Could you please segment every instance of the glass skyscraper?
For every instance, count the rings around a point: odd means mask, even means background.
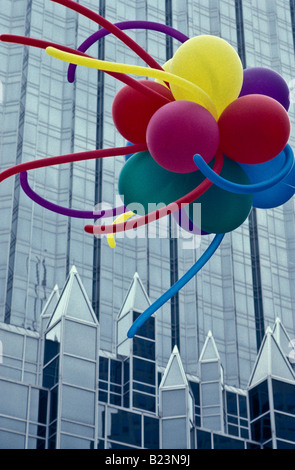
[[[295,353],[295,232],[294,199],[275,209],[253,210],[242,226],[225,237],[219,249],[195,278],[145,323],[132,340],[125,335],[135,319],[194,264],[211,242],[212,236],[202,237],[200,246],[188,248],[186,239],[172,237],[173,220],[168,219],[168,237],[152,236],[153,226],[116,238],[116,249],[110,248],[106,238],[93,237],[83,230],[87,220],[66,217],[47,210],[32,202],[21,190],[19,176],[0,183],[0,448],[177,449],[295,448]],[[0,171],[19,163],[52,156],[127,145],[113,124],[111,108],[114,96],[123,84],[97,70],[78,67],[73,84],[67,81],[67,64],[52,58],[38,48],[0,42],[0,143]],[[80,0],[82,4],[115,23],[128,20],[142,20],[166,24],[191,37],[200,34],[212,34],[226,39],[240,55],[244,68],[260,66],[278,71],[290,86],[295,78],[295,2],[291,0]],[[118,205],[118,177],[126,159],[120,156],[49,167],[28,172],[29,182],[34,191],[56,204],[75,209],[92,211],[101,204]],[[23,35],[77,48],[99,25],[63,6],[48,0],[0,0],[1,34]],[[157,32],[138,29],[127,31],[157,62],[164,65],[181,43]],[[114,62],[143,65],[142,60],[110,34],[87,50],[89,55]],[[294,105],[292,99],[289,114],[292,126],[290,145],[294,148]]]

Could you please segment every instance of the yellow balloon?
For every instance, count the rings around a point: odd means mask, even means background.
[[[201,35],[190,39],[181,45],[174,55],[171,63],[169,72],[179,76],[199,86],[212,100],[217,110],[218,117],[226,107],[239,96],[242,87],[243,79],[243,67],[240,59],[234,48],[226,41],[216,36],[208,35]],[[195,101],[191,93],[175,84],[171,83],[171,90],[176,100],[186,100]]]

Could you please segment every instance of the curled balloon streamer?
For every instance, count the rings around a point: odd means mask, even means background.
[[[111,225],[85,225],[85,232],[93,234],[107,234],[108,246],[115,247],[115,233],[137,228],[183,209],[187,210],[196,199],[208,196],[209,206],[218,201],[219,188],[228,191],[225,206],[229,208],[228,200],[229,192],[246,195],[232,197],[250,199],[253,193],[268,199],[267,189],[275,193],[281,191],[279,186],[293,181],[294,161],[292,150],[287,144],[290,123],[286,113],[287,107],[282,111],[276,102],[271,104],[274,84],[279,82],[285,96],[288,91],[280,78],[267,70],[267,76],[272,76],[271,93],[265,79],[258,91],[257,70],[253,81],[253,71],[243,73],[240,59],[231,46],[222,39],[211,36],[201,36],[190,39],[170,26],[144,21],[129,21],[113,24],[93,11],[72,0],[50,0],[73,10],[100,25],[101,29],[85,40],[77,50],[51,42],[14,35],[1,35],[0,40],[28,45],[45,49],[49,55],[70,63],[68,70],[68,81],[74,81],[76,66],[81,65],[101,70],[152,99],[158,99],[157,104],[168,109],[172,101],[194,101],[207,109],[217,121],[220,134],[220,150],[215,157],[213,169],[206,163],[207,159],[203,149],[189,150],[187,158],[194,172],[195,164],[200,171],[199,185],[193,183],[188,190],[197,185],[192,191],[162,208],[132,220],[127,220],[135,214],[123,206],[117,208],[99,211],[80,211],[53,204],[35,193],[29,185],[27,171],[38,168],[90,159],[125,155],[127,159],[132,154],[148,150],[146,133],[132,144],[123,147],[64,155],[18,164],[0,173],[0,182],[20,172],[21,187],[33,201],[50,210],[71,217],[95,219],[120,215]],[[133,28],[159,31],[183,43],[169,64],[160,65],[137,43],[122,30]],[[125,44],[143,60],[148,67],[120,64],[98,60],[85,54],[90,45],[111,33]],[[219,231],[210,245],[194,266],[136,320],[128,332],[128,337],[133,337],[142,324],[157,310],[180,290],[209,260],[221,243],[226,230],[223,226]],[[245,172],[245,178],[235,178],[241,168],[235,161],[254,164],[249,173],[259,171],[260,158],[275,159],[279,147],[281,153],[275,171],[265,170],[264,181],[257,172],[252,180]],[[142,81],[133,79],[130,74],[152,78],[174,90],[174,96],[163,96],[159,90],[149,87]],[[251,86],[252,94],[244,87],[238,100],[243,76],[245,85]],[[275,140],[277,127],[280,132],[280,139]],[[180,164],[175,170],[179,174],[183,169]],[[208,139],[214,134],[208,128]],[[269,118],[267,108],[272,112],[272,119]],[[241,207],[235,203],[235,208],[241,212]],[[222,151],[232,160],[229,168],[229,160]],[[208,213],[211,218],[213,213],[208,209]],[[253,85],[257,95],[253,96]],[[260,79],[263,73],[258,69]],[[231,179],[241,182],[235,184]],[[213,186],[208,195],[204,195]]]
[[[196,165],[203,174],[207,178],[213,183],[218,186],[222,189],[235,193],[240,194],[249,194],[257,192],[264,191],[269,188],[275,185],[286,177],[292,168],[294,163],[294,158],[293,153],[289,145],[285,149],[285,155],[286,159],[285,164],[281,170],[277,173],[267,180],[257,183],[246,185],[239,184],[225,179],[220,175],[216,174],[204,160],[200,155],[194,155],[194,161]]]
[[[95,22],[106,29],[115,36],[119,39],[147,63],[150,67],[162,70],[162,67],[135,41],[117,27],[112,23],[100,15],[80,4],[71,0],[50,0],[67,7],[86,17]]]
[[[151,78],[155,78],[172,83],[189,91],[191,95],[197,103],[205,107],[212,114],[215,119],[217,119],[217,113],[216,108],[210,97],[197,85],[185,79],[178,76],[162,70],[148,68],[140,66],[110,62],[86,57],[83,57],[76,54],[68,53],[52,47],[47,47],[46,52],[52,57],[71,63],[110,72],[124,72],[135,75],[145,76]]]
[[[42,49],[45,49],[50,46],[70,53],[74,53],[79,55],[86,56],[83,52],[55,43],[48,41],[38,39],[19,35],[1,34],[0,39],[2,42],[15,43],[25,45]],[[162,100],[163,104],[169,102],[169,100],[155,91],[145,86],[141,83],[135,79],[123,73],[104,72],[116,79],[142,93],[152,98],[156,96]]]
[[[128,332],[127,336],[132,339],[139,329],[148,319],[152,315],[162,306],[182,289],[202,268],[210,259],[220,245],[224,237],[224,234],[217,234],[207,249],[195,264],[170,288],[159,298],[140,315],[134,322]]]
[[[116,27],[122,30],[137,29],[151,30],[163,33],[183,43],[189,39],[188,37],[179,31],[167,25],[156,23],[157,22],[135,20],[137,21],[127,21],[116,23],[115,24]],[[96,32],[90,36],[79,46],[77,50],[81,52],[85,52],[96,42],[112,33],[104,28]],[[76,64],[70,64],[68,68],[68,81],[72,83],[75,78]],[[163,65],[162,69],[163,68],[165,70]]]
[[[127,220],[131,217],[135,215],[131,210],[120,215],[113,223],[114,224],[126,221]],[[115,240],[115,236],[114,233],[111,233],[107,235],[107,239],[108,243],[111,248],[115,248],[116,244]]]
[[[83,152],[51,157],[18,164],[5,170],[0,173],[0,183],[6,179],[12,176],[20,173],[29,170],[47,167],[52,165],[56,165],[98,158],[103,158],[124,155],[130,153],[130,150],[136,152],[144,150],[147,150],[146,144],[133,144],[133,146],[128,147],[122,147],[107,149],[101,149],[90,151]]]
[[[69,217],[85,219],[96,219],[104,217],[106,218],[115,216],[120,215],[126,211],[126,207],[124,205],[119,207],[97,211],[85,211],[68,208],[58,205],[47,200],[36,193],[30,186],[28,180],[28,176],[27,172],[21,172],[20,175],[20,183],[22,188],[26,195],[36,203],[41,206],[53,212]]]
[[[159,219],[175,212],[194,201],[208,190],[213,183],[206,178],[199,186],[184,196],[173,202],[157,210],[140,217],[134,221],[127,221],[113,225],[86,225],[83,229],[88,233],[98,235],[109,233],[115,233],[134,229],[155,221]],[[213,170],[217,173],[221,172],[224,160],[223,154],[219,153],[215,160]]]

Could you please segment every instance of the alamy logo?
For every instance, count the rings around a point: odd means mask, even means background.
[[[201,241],[201,230],[197,227],[201,227],[201,203],[191,203],[189,215],[186,211],[187,204],[170,203],[167,207],[165,203],[148,203],[147,214],[145,208],[139,203],[128,203],[128,209],[135,217],[127,222],[131,230],[115,231],[115,238],[118,239],[126,237],[130,239],[139,238],[178,238],[181,240],[183,249],[196,249],[200,247]],[[112,206],[105,202],[95,205],[94,212],[98,217],[101,212],[105,212],[112,211]],[[145,214],[147,221],[143,224],[137,226],[138,216],[135,214]],[[117,195],[115,207],[119,208],[124,202],[124,198]],[[94,235],[98,238],[106,237],[108,235],[94,229]],[[107,224],[104,219],[99,217],[95,224],[98,229],[100,225]],[[162,215],[158,218],[155,214],[161,210]],[[169,226],[169,220],[168,215],[172,215],[171,220],[171,226]],[[132,231],[132,226],[137,229]],[[116,219],[113,223],[117,223]]]
[[[292,339],[289,343],[288,347],[292,349],[291,350],[288,355],[288,357],[291,363],[294,364],[295,364],[295,339]]]

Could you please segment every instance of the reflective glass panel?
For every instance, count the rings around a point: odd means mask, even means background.
[[[295,449],[295,444],[290,443],[282,441],[278,439],[277,440],[277,449]]]
[[[133,340],[133,355],[152,360],[155,360],[155,343],[154,341],[150,341],[146,339],[140,338],[135,336]]]
[[[59,368],[59,356],[58,356],[50,362],[43,370],[43,381],[42,383],[43,387],[50,389],[51,388],[58,382]]]
[[[62,408],[61,413],[64,418],[75,421],[87,424],[94,425],[94,404],[95,396],[94,392],[92,392],[64,385],[62,388]]]
[[[199,383],[194,382],[190,381],[189,383],[192,391],[196,407],[200,405],[200,390]]]
[[[236,415],[238,414],[237,409],[237,396],[235,393],[229,392],[227,390],[226,395],[227,409],[227,413],[234,415]]]
[[[239,395],[238,394],[239,410],[239,415],[243,418],[248,418],[247,407],[247,401],[245,396]]]
[[[152,412],[155,412],[156,403],[155,396],[145,394],[137,392],[133,392],[133,407]]]
[[[174,419],[163,419],[162,424],[162,441],[164,449],[186,449],[187,447],[186,419],[187,418],[176,418]]]
[[[155,339],[155,319],[154,317],[150,317],[138,330],[137,332],[137,336],[145,337],[146,338],[151,339]],[[140,313],[139,313],[135,311],[133,313],[133,323],[140,315]]]
[[[272,382],[273,387],[274,407],[276,410],[285,412],[295,414],[295,386],[291,384],[276,380],[273,379]]]
[[[48,392],[45,390],[41,390],[32,388],[31,390],[30,401],[30,420],[33,421],[39,422],[45,424],[46,422],[47,416],[47,412]]]
[[[108,359],[104,357],[100,357],[99,360],[99,378],[102,380],[108,381],[108,365],[109,361]]]
[[[265,412],[269,409],[269,405],[268,388],[267,381],[265,381],[260,384],[249,391],[249,395],[250,413],[251,419],[254,419]]]
[[[0,380],[1,399],[0,400],[0,414],[8,415],[14,417],[26,419],[27,415],[28,393],[28,387],[26,386],[10,382],[4,380]]]
[[[270,414],[268,412],[266,415],[259,419],[255,421],[251,424],[251,430],[252,438],[254,441],[263,442],[269,439],[271,435]]]
[[[155,363],[136,358],[133,358],[133,376],[134,380],[155,385]]]
[[[181,416],[186,415],[186,393],[185,388],[181,390],[168,390],[162,391],[162,413],[164,417],[169,416]]]
[[[110,365],[110,381],[117,384],[121,385],[122,383],[122,364],[120,361],[112,360],[111,358]]]
[[[213,435],[214,449],[244,449],[244,441],[243,441],[236,439],[232,439],[228,437],[220,435],[214,434]]]
[[[275,412],[275,417],[276,437],[291,441],[295,443],[295,417],[293,417],[279,413]]]
[[[139,446],[141,445],[141,415],[123,410],[111,408],[108,408],[107,423],[107,438],[124,443]]]
[[[205,431],[197,430],[197,449],[211,449],[211,433]]]
[[[24,449],[25,443],[25,436],[20,434],[17,434],[10,432],[0,430],[0,449]]]
[[[144,417],[144,447],[150,449],[159,449],[159,420],[151,417],[145,416]]]
[[[46,364],[54,357],[58,354],[60,349],[60,345],[59,341],[49,340],[51,339],[47,339],[45,340],[44,355],[44,365]]]

